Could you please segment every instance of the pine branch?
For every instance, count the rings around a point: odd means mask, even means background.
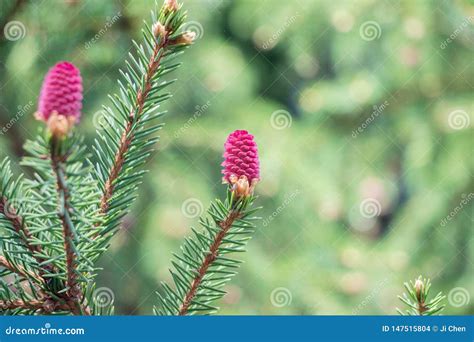
[[[139,168],[150,158],[153,145],[157,142],[159,138],[154,134],[163,127],[163,123],[153,123],[165,113],[157,111],[163,101],[171,97],[170,93],[161,93],[162,90],[174,82],[174,80],[159,82],[162,76],[176,69],[181,64],[173,62],[192,41],[192,36],[188,33],[179,31],[187,14],[173,1],[166,1],[159,12],[152,11],[152,27],[145,23],[143,46],[133,41],[136,51],[136,56],[130,55],[126,71],[121,71],[123,82],[119,81],[120,95],[109,96],[114,108],[104,107],[106,123],[97,132],[99,136],[94,148],[96,153],[98,179],[103,191],[100,202],[100,213],[105,217],[105,228],[101,233],[103,237],[114,233],[121,219],[125,215],[136,196],[135,191],[145,172]]]
[[[428,300],[429,292],[431,288],[431,284],[430,279],[423,279],[420,275],[414,282],[404,283],[404,286],[407,292],[397,297],[409,308],[404,312],[397,308],[397,312],[401,315],[433,315],[438,314],[443,310],[445,306],[443,303],[446,297],[440,292],[433,298]]]
[[[207,314],[214,312],[218,309],[210,304],[221,297],[226,293],[221,289],[236,273],[240,261],[227,257],[227,254],[245,251],[246,242],[250,239],[253,232],[253,220],[258,219],[252,216],[257,209],[250,209],[254,200],[253,196],[237,198],[230,187],[225,204],[218,200],[212,204],[208,212],[210,218],[201,218],[200,222],[204,229],[201,233],[192,228],[195,237],[186,239],[180,255],[175,254],[176,260],[172,262],[174,270],[170,270],[174,283],[174,289],[163,282],[164,294],[158,293],[160,307],[155,309],[155,313],[163,315],[174,315]]]

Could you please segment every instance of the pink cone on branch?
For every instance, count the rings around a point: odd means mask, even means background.
[[[223,168],[222,172],[223,176],[223,181],[231,185],[233,190],[238,197],[247,196],[253,193],[254,188],[260,177],[260,166],[257,146],[253,136],[244,130],[236,130],[228,136],[224,146],[224,160],[222,164]]]
[[[50,132],[54,135],[62,136],[66,135],[75,124],[78,123],[81,115],[83,93],[82,80],[79,69],[69,62],[60,62],[50,69],[46,75],[41,88],[38,107],[35,117],[39,120],[46,122]]]

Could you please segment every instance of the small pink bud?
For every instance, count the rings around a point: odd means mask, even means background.
[[[260,168],[257,145],[255,143],[253,135],[244,130],[236,130],[228,136],[224,146],[225,150],[223,157],[224,157],[222,175],[223,173],[223,181],[232,185],[237,194],[241,196],[246,195],[253,192],[253,190],[260,177]]]
[[[39,100],[38,109],[34,116],[38,119],[47,122],[54,111],[59,116],[65,116],[68,122],[78,122],[80,118],[82,106],[83,91],[82,80],[79,69],[69,62],[60,62],[50,69],[46,75],[42,85]]]

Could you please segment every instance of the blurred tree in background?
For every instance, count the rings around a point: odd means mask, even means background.
[[[171,256],[196,220],[204,205],[224,192],[219,169],[225,136],[235,129],[247,129],[256,136],[261,155],[262,180],[257,189],[264,219],[244,258],[245,262],[221,304],[223,314],[393,314],[404,282],[421,274],[432,279],[434,292],[443,291],[449,298],[444,314],[474,314],[474,301],[470,297],[474,290],[472,217],[473,213],[473,93],[474,7],[471,1],[250,1],[186,1],[190,19],[189,28],[197,33],[198,40],[185,57],[172,91],[175,95],[167,105],[166,127],[132,215],[127,216],[107,255],[103,259],[99,284],[114,291],[117,314],[147,314],[151,311],[159,281],[169,279],[168,267]],[[41,1],[3,0],[0,5],[0,144],[3,155],[21,156],[23,141],[37,133],[33,115],[43,74],[59,60],[71,60],[83,73],[85,94],[82,128],[92,142],[102,116],[101,105],[107,102],[107,94],[117,88],[116,81],[133,39],[139,39],[142,20],[147,17],[153,1],[45,0]]]

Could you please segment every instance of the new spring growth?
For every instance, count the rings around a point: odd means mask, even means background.
[[[222,172],[223,176],[223,182],[229,184],[237,197],[246,197],[253,194],[254,189],[260,178],[260,166],[257,146],[253,136],[244,130],[236,130],[228,136],[224,146],[224,152],[223,156],[224,160],[222,164],[223,168]]]
[[[163,7],[163,10],[167,13],[171,12],[175,12],[179,9],[181,5],[179,4],[178,4],[177,0],[165,0]]]
[[[421,303],[422,301],[423,303],[424,284],[423,282],[419,277],[416,281],[414,286],[417,300]]]
[[[176,38],[171,40],[170,41],[170,45],[191,45],[194,40],[196,36],[196,33],[191,31],[186,31]]]
[[[79,69],[69,62],[60,62],[51,68],[46,75],[41,88],[37,112],[35,114],[35,119],[45,122],[49,132],[53,137],[62,138],[69,134],[74,125],[78,123],[81,115],[83,93],[82,80]]]
[[[163,25],[159,22],[157,22],[153,24],[152,31],[155,38],[161,38],[165,37],[166,33],[166,29],[164,25]]]

